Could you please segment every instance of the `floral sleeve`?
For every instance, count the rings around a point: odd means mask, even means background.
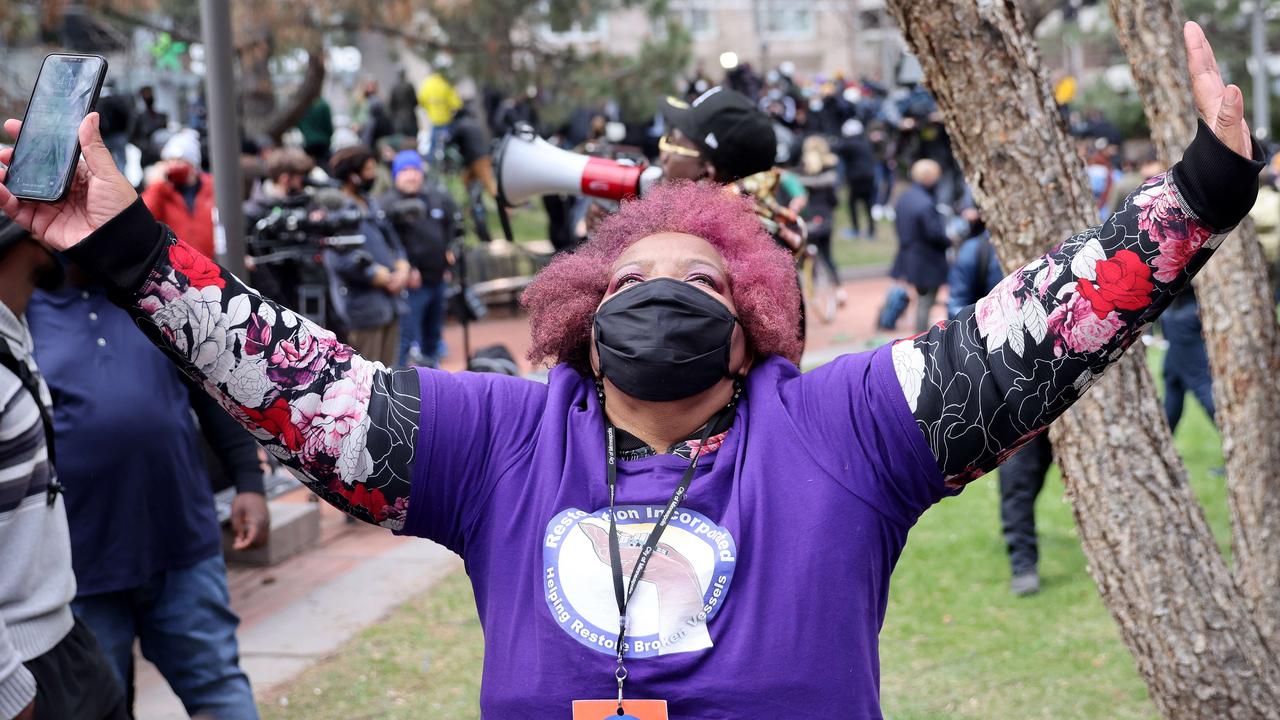
[[[103,265],[126,265],[118,256],[134,253],[132,267],[105,271],[116,301],[128,309],[142,330],[278,459],[300,472],[299,477],[314,493],[354,517],[395,530],[403,529],[407,509],[419,410],[419,385],[415,370],[391,370],[361,357],[327,330],[264,297],[178,239],[136,204],[69,254],[80,266],[101,270]],[[144,260],[133,247],[121,248],[119,241],[132,235],[156,237]]]
[[[956,318],[914,338],[896,343],[892,350],[896,371],[909,405],[934,454],[949,487],[957,488],[992,470],[1037,435],[1076,401],[1170,303],[1249,209],[1256,194],[1258,165],[1205,138],[1205,127],[1179,166],[1142,184],[1105,223],[1071,237],[1044,256],[1008,275],[985,297],[960,312]]]

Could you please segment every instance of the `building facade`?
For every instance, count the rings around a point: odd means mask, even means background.
[[[689,72],[699,70],[714,79],[719,79],[723,58],[729,53],[761,72],[776,68],[781,63],[790,61],[799,80],[841,74],[850,78],[864,77],[883,82],[892,75],[903,50],[903,41],[881,0],[670,0],[669,16],[687,30],[693,39],[693,64]],[[546,31],[541,34],[546,43],[625,54],[637,52],[646,38],[663,31],[666,18],[652,18],[641,8],[628,8],[605,14],[585,26],[577,24],[561,32]]]

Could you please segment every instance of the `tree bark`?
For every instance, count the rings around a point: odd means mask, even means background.
[[[1141,353],[1127,353],[1083,399],[1053,426],[1053,437],[1091,573],[1160,711],[1168,718],[1280,718],[1280,667],[1267,649],[1215,543],[1178,458]],[[1098,222],[1081,161],[1076,156],[1041,69],[1038,51],[1014,0],[889,0],[888,5],[925,72],[926,80],[943,113],[953,145],[1006,268],[1021,266],[1067,236]]]
[[[321,95],[326,73],[324,58],[324,50],[318,42],[308,50],[308,61],[307,70],[302,83],[285,104],[274,112],[264,125],[264,132],[278,144],[283,134],[296,125]]]
[[[1280,621],[1280,477],[1275,470],[1280,464],[1280,406],[1274,400],[1280,393],[1280,337],[1266,264],[1253,223],[1248,219],[1237,228],[1225,247],[1194,279],[1214,381],[1214,403],[1226,461],[1228,496],[1232,519],[1232,545],[1235,578],[1252,609],[1253,619],[1274,652]],[[1175,41],[1186,18],[1178,0],[1110,0],[1110,7],[1122,47],[1129,59],[1160,160],[1168,166],[1177,161],[1196,130],[1196,111],[1190,86],[1183,43]]]

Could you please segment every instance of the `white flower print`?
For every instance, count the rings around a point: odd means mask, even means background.
[[[913,413],[916,409],[917,401],[921,391],[925,373],[925,360],[922,351],[909,341],[895,343],[892,348],[892,356],[895,371],[907,402]]]
[[[262,407],[266,393],[274,386],[266,376],[266,364],[263,360],[253,361],[242,358],[241,364],[234,368],[227,382],[227,391],[236,402],[245,407],[257,408]]]

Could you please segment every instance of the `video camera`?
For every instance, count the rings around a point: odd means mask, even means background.
[[[328,256],[332,253],[356,252],[366,243],[360,228],[366,214],[336,188],[325,187],[314,192],[304,192],[275,200],[264,207],[265,213],[254,222],[247,243],[248,254],[260,274],[255,280],[266,294],[296,309],[305,316],[331,329],[341,327],[341,319],[335,312],[335,293],[340,284],[330,270]]]
[[[260,265],[312,257],[320,250],[332,248],[353,248],[364,244],[364,236],[358,232],[365,215],[363,211],[349,203],[337,190],[326,190],[313,195],[305,193],[282,199],[254,224],[249,243],[249,255]],[[330,193],[337,193],[337,198],[330,197]]]

